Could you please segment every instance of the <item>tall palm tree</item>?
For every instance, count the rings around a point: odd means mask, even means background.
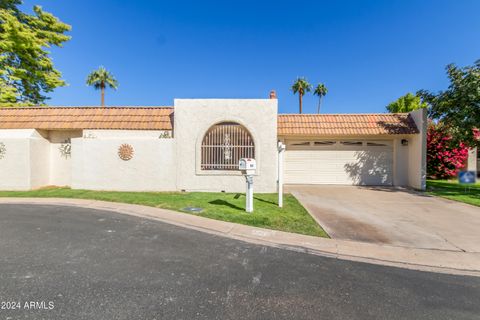
[[[299,95],[299,112],[301,115],[302,111],[302,102],[303,96],[306,92],[310,92],[312,88],[312,85],[303,77],[301,78],[297,78],[291,88],[294,94],[298,93]]]
[[[95,70],[88,75],[86,82],[86,84],[92,86],[97,90],[101,89],[101,106],[104,107],[105,105],[105,89],[107,86],[113,89],[117,89],[118,85],[118,81],[114,77],[113,75],[102,66]]]
[[[313,93],[315,95],[319,97],[319,99],[317,113],[320,113],[320,109],[322,97],[324,97],[328,92],[328,90],[324,84],[321,83],[317,85]]]

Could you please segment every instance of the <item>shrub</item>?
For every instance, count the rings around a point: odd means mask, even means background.
[[[436,124],[430,123],[427,132],[427,174],[430,178],[437,179],[443,179],[450,178],[457,175],[458,171],[463,168],[468,157],[468,148],[463,142],[456,145],[452,144],[452,136],[447,132],[446,128]]]

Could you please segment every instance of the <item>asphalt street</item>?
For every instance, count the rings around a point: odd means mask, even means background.
[[[2,205],[0,211],[0,319],[263,319],[480,319],[480,278],[431,273],[340,260],[245,243],[145,219],[96,210],[59,206],[19,205]]]

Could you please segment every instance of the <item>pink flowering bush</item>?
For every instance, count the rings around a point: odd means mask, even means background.
[[[439,179],[444,179],[453,177],[457,175],[458,171],[464,167],[468,156],[468,147],[463,143],[456,145],[452,145],[452,138],[445,129],[440,126],[430,123],[427,132],[427,174],[430,178]]]

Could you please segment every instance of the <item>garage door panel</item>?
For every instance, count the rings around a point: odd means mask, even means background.
[[[393,157],[392,148],[387,146],[340,146],[337,144],[328,149],[322,148],[320,149],[309,146],[304,146],[302,150],[297,147],[293,150],[287,148],[285,156],[285,169],[284,173],[285,183],[298,184],[325,184],[368,185],[391,185],[393,173]]]

